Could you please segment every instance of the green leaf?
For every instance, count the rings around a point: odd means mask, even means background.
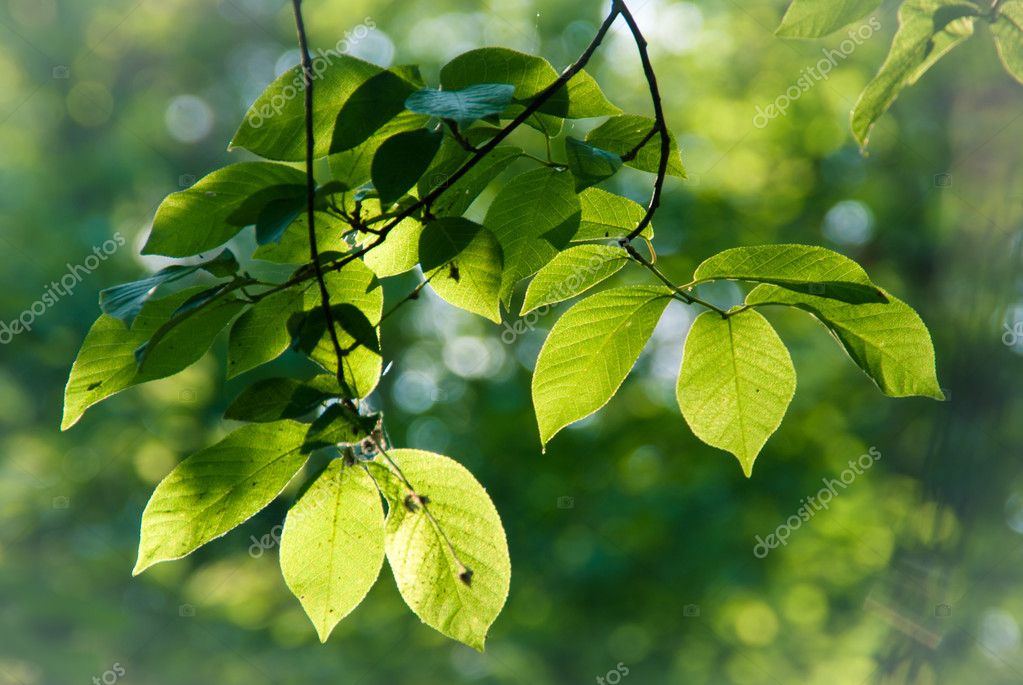
[[[428,498],[429,516],[411,500],[385,467],[375,462],[370,464],[374,477],[388,495],[389,509],[386,524],[386,555],[403,599],[422,621],[440,632],[482,652],[489,628],[499,614],[506,600],[510,583],[511,568],[506,538],[498,513],[486,491],[465,468],[450,458],[419,450],[399,449],[388,452],[415,488],[418,496]]]
[[[353,149],[369,140],[375,133],[405,110],[405,100],[416,91],[416,86],[394,71],[388,70],[379,73],[369,78],[356,89],[341,108],[334,131],[330,152],[333,153]]]
[[[945,54],[972,35],[976,7],[960,0],[907,0],[899,9],[899,27],[885,61],[876,75],[859,97],[852,114],[852,130],[861,148],[866,146],[871,127],[892,104],[902,89],[912,84]]]
[[[502,253],[500,244],[491,232],[482,226],[466,219],[457,217],[439,218],[428,224],[422,233],[418,250],[423,271],[434,291],[444,300],[457,307],[484,317],[496,323],[500,324],[500,292],[502,280]]]
[[[919,395],[939,399],[945,399],[936,378],[933,344],[925,324],[911,307],[886,292],[888,303],[852,305],[831,299],[798,293],[771,285],[760,285],[748,294],[746,302],[752,305],[777,304],[796,307],[811,313],[827,327],[853,360],[887,396],[900,397]]]
[[[384,510],[373,478],[359,465],[348,466],[340,459],[334,459],[289,511],[284,526],[280,544],[280,563],[285,582],[299,600],[316,629],[321,642],[325,642],[336,624],[360,604],[378,577],[384,561]]]
[[[851,303],[885,302],[886,298],[881,290],[871,282],[865,271],[854,261],[836,252],[821,247],[792,244],[788,245],[767,245],[735,248],[723,251],[700,264],[694,275],[694,284],[722,279],[776,284],[798,292],[836,299]]]
[[[1019,82],[1023,84],[1023,0],[1007,0],[1000,5],[997,18],[990,25],[999,56],[1007,72]]]
[[[372,163],[376,153],[384,142],[398,133],[420,129],[428,123],[429,117],[404,110],[386,123],[364,142],[351,149],[332,154],[328,159],[332,177],[350,189],[358,188],[370,181]]]
[[[247,425],[233,432],[221,441],[190,456],[175,467],[157,486],[143,513],[138,559],[132,574],[137,575],[156,563],[181,558],[208,542],[223,535],[267,506],[284,488],[306,461],[307,454],[303,446],[308,425],[290,421]]]
[[[780,37],[809,39],[824,37],[851,23],[864,18],[880,6],[882,0],[793,0],[776,32]]]
[[[568,165],[576,179],[576,190],[580,191],[613,176],[623,164],[622,159],[617,155],[571,137],[567,137],[565,141],[566,156]]]
[[[496,237],[502,248],[504,260],[504,271],[502,276],[501,297],[507,306],[518,282],[535,273],[557,255],[578,230],[581,212],[579,200],[575,192],[573,176],[567,172],[545,167],[526,172],[511,179],[498,193],[488,210],[484,224]]]
[[[532,395],[542,444],[546,445],[554,435],[564,427],[597,411],[611,399],[635,363],[670,299],[670,291],[664,288],[634,286],[606,290],[580,301],[567,311],[552,328],[539,354],[532,381]]]
[[[298,65],[278,77],[257,99],[248,111],[242,124],[234,136],[229,149],[244,148],[266,159],[295,162],[305,160],[304,83],[302,66]],[[346,102],[362,84],[383,71],[379,67],[347,55],[335,55],[332,59],[317,61],[321,71],[314,75],[313,105],[314,153],[317,158],[325,156],[331,151],[335,126]]]
[[[578,229],[571,239],[575,241],[612,239],[626,236],[637,226],[644,216],[646,210],[639,204],[629,199],[602,189],[592,187],[584,190],[578,196],[581,208],[581,217]],[[653,225],[648,225],[640,235],[650,240],[653,236]]]
[[[218,169],[200,180],[188,189],[169,195],[158,208],[151,233],[141,253],[180,257],[195,255],[221,245],[245,227],[256,223],[267,204],[275,200],[302,197],[305,192],[305,176],[301,171],[285,165],[262,162],[243,162]]]
[[[381,322],[383,303],[383,291],[375,275],[362,261],[354,260],[338,271],[326,274],[339,341],[346,353],[343,358],[343,376],[354,398],[362,398],[371,393],[378,383],[382,370],[382,360],[379,349],[379,338],[372,328]],[[316,305],[307,302],[307,311],[301,330],[292,330],[300,339],[300,347],[310,358],[332,374],[337,374],[337,357],[325,323],[317,292]],[[373,333],[368,341],[367,325]]]
[[[372,162],[371,173],[373,184],[379,193],[382,206],[389,206],[416,184],[416,182],[429,166],[438,151],[444,134],[423,129],[398,133],[384,142],[377,151]]]
[[[746,476],[751,476],[754,461],[769,437],[779,426],[795,391],[796,375],[787,349],[767,320],[755,310],[744,310],[724,318],[716,312],[705,312],[696,318],[686,338],[676,396],[682,413],[696,437],[710,445],[728,451],[737,457]]]
[[[232,378],[253,368],[277,358],[287,350],[293,340],[288,327],[289,322],[302,315],[304,310],[315,305],[315,300],[319,295],[314,285],[310,282],[268,296],[258,302],[238,318],[231,329],[228,342],[227,378]]]
[[[536,274],[527,289],[521,313],[523,315],[538,308],[567,300],[588,290],[618,272],[629,259],[623,248],[604,245],[581,245],[567,248],[559,254]]]
[[[656,125],[653,119],[637,115],[623,115],[611,118],[588,133],[585,140],[591,145],[621,156],[631,153]],[[660,134],[655,134],[638,150],[634,158],[624,162],[628,166],[652,173],[657,173],[660,159]],[[669,134],[670,146],[667,174],[682,178],[686,176],[675,137]]]
[[[326,375],[319,375],[308,381],[300,381],[288,378],[271,378],[258,381],[244,390],[229,406],[225,412],[225,418],[232,420],[263,423],[287,419],[297,419],[306,415],[324,402],[339,396],[340,390],[336,378]]]
[[[453,121],[462,126],[466,126],[479,119],[503,112],[514,99],[515,85],[496,83],[475,84],[459,90],[445,90],[441,91],[428,88],[420,90],[410,95],[404,105],[411,111]]]
[[[484,190],[494,180],[516,159],[522,154],[522,149],[511,146],[499,146],[486,156],[462,177],[444,191],[433,204],[431,212],[436,216],[460,216],[466,212],[472,203]],[[463,149],[454,139],[446,138],[433,164],[424,174],[417,184],[420,197],[424,196],[439,186],[448,185],[447,181],[468,159],[470,153]]]
[[[140,372],[135,352],[170,320],[173,313],[187,300],[203,290],[197,286],[145,304],[129,329],[122,320],[103,314],[89,330],[71,370],[64,397],[64,412],[61,429],[66,430],[75,424],[89,407],[131,386],[173,374],[187,367],[203,355],[226,322],[218,325],[217,318],[230,319],[242,305],[236,301],[231,301],[218,308],[213,317],[191,317],[179,327],[174,336],[169,339],[167,348],[158,350],[155,363]]]

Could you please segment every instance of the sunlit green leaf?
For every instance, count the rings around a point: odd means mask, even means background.
[[[1019,82],[1023,84],[1023,0],[1008,0],[1000,3],[996,20],[990,24],[999,56],[1007,72]]]
[[[625,197],[591,186],[578,195],[581,208],[581,217],[579,226],[572,241],[613,239],[622,237],[628,234],[639,224],[645,213],[644,207]],[[649,239],[653,237],[653,226],[649,223],[640,235]]]
[[[852,303],[885,302],[883,292],[872,283],[864,270],[854,261],[836,252],[820,247],[790,244],[786,245],[765,245],[728,249],[704,261],[694,273],[694,283],[723,279],[776,284],[798,292],[836,299]]]
[[[779,426],[795,391],[796,375],[790,356],[784,344],[764,317],[754,310],[745,310],[725,318],[715,312],[703,312],[694,322],[686,339],[677,389],[677,398],[682,413],[694,434],[709,445],[728,451],[737,457],[746,476],[751,476],[754,461],[769,437]]]
[[[535,309],[567,300],[588,290],[618,272],[628,260],[628,255],[621,247],[601,245],[581,245],[567,248],[560,253],[537,273],[527,288],[521,316]]]
[[[257,99],[248,111],[231,143],[230,148],[244,148],[267,159],[286,161],[301,161],[305,159],[304,80],[302,66],[298,65],[280,75]],[[313,122],[316,157],[324,157],[331,151],[334,130],[343,106],[362,84],[383,71],[379,67],[345,54],[336,54],[329,60],[318,60],[319,72],[314,75],[313,103]]]
[[[793,0],[783,18],[781,25],[776,31],[777,35],[789,38],[818,38],[826,36],[851,23],[864,18],[880,6],[882,0]]]
[[[299,197],[305,194],[305,176],[301,171],[285,165],[262,162],[243,162],[221,168],[200,180],[188,189],[170,195],[161,203],[154,220],[152,231],[143,249],[143,254],[156,254],[177,257],[191,256],[219,246],[234,236],[244,227],[256,223],[267,204],[275,200]]]
[[[961,0],[907,0],[899,9],[899,26],[887,57],[878,72],[859,97],[852,114],[852,130],[861,147],[866,145],[871,127],[892,104],[902,89],[912,84],[946,53],[971,36],[977,7]]]
[[[251,424],[234,431],[221,441],[190,456],[175,467],[157,486],[143,513],[138,559],[132,574],[137,575],[156,563],[183,557],[209,541],[221,536],[263,509],[278,495],[306,461],[308,455],[303,448],[307,425],[290,421],[281,421],[273,423]]]
[[[405,110],[405,100],[416,90],[416,86],[394,71],[388,70],[376,74],[361,84],[344,103],[339,112],[330,150],[333,153],[352,149],[364,143],[386,124]]]
[[[360,604],[378,577],[384,561],[384,512],[379,493],[371,477],[361,465],[346,465],[342,459],[334,459],[288,512],[280,543],[280,565],[286,583],[299,600],[316,629],[321,642],[325,642],[335,625]]]
[[[597,411],[611,399],[635,363],[670,299],[670,291],[664,288],[633,286],[602,291],[579,302],[567,311],[552,328],[539,354],[532,381],[532,397],[540,431],[541,443],[545,445],[562,428]]]
[[[422,621],[440,632],[482,652],[488,630],[502,609],[508,595],[511,569],[506,537],[498,513],[486,491],[464,467],[448,457],[418,450],[396,449],[388,451],[421,498],[425,498],[431,519],[382,464],[373,462],[371,471],[388,496],[389,508],[386,525],[386,556],[403,599]]]
[[[307,307],[313,305],[314,294],[318,298],[318,292],[311,282],[266,296],[238,318],[231,328],[228,343],[227,377],[231,378],[276,358],[285,352],[291,344],[292,337],[288,328],[289,320],[299,316]]]
[[[849,304],[832,299],[799,293],[772,285],[760,285],[748,294],[746,301],[750,304],[779,304],[796,307],[810,312],[828,328],[855,362],[885,394],[895,397],[918,395],[939,399],[944,399],[936,377],[934,349],[926,326],[913,309],[903,302],[885,292],[888,303],[864,304]]]

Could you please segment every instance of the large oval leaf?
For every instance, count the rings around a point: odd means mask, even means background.
[[[737,457],[746,476],[751,476],[753,464],[763,445],[780,424],[795,391],[796,375],[787,349],[767,320],[755,310],[746,310],[724,318],[716,312],[706,312],[697,317],[687,335],[677,389],[677,398],[682,413],[694,434],[709,445],[728,451]]]
[[[372,478],[360,464],[346,465],[342,459],[334,459],[288,512],[280,543],[280,563],[285,582],[299,600],[316,629],[321,642],[325,642],[335,625],[360,604],[378,577],[384,558],[384,513],[380,495]]]
[[[666,288],[634,286],[607,290],[582,300],[567,311],[553,327],[540,352],[532,380],[532,395],[540,432],[541,443],[545,445],[562,428],[595,412],[606,404],[617,390],[635,363],[672,296]]]

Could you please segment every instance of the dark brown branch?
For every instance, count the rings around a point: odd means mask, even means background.
[[[350,395],[343,373],[343,359],[345,354],[337,334],[323,267],[320,262],[315,225],[315,213],[316,187],[314,173],[315,145],[313,118],[313,99],[314,79],[301,7],[301,0],[292,0],[303,70],[305,117],[306,153],[307,217],[310,254],[313,268],[320,292],[324,318],[337,359],[337,380],[345,395]],[[342,398],[349,407],[354,410],[350,397]]]
[[[653,67],[648,53],[647,42],[633,16],[622,0],[613,0],[613,7],[624,19],[633,37],[637,47],[653,104],[655,124],[650,133],[651,137],[655,129],[660,135],[660,151],[658,169],[650,202],[644,216],[637,226],[625,238],[629,242],[639,235],[650,223],[659,206],[670,154],[670,139],[663,110],[660,92]]]

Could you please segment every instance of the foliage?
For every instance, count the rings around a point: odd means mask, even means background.
[[[178,266],[116,289],[83,343],[66,388],[64,428],[72,427],[88,407],[125,388],[178,373],[199,359],[220,332],[229,327],[229,374],[256,369],[292,348],[318,367],[318,378],[260,380],[239,394],[226,416],[248,424],[182,462],[156,489],[144,515],[136,573],[160,561],[180,558],[252,517],[273,501],[315,452],[331,458],[290,511],[282,545],[281,570],[323,639],[364,597],[378,574],[383,549],[403,598],[424,623],[479,650],[506,599],[511,571],[503,527],[485,490],[464,468],[442,455],[393,448],[369,402],[385,368],[380,324],[427,286],[449,303],[490,320],[575,298],[629,266],[655,283],[603,289],[575,303],[554,325],[537,362],[531,386],[542,446],[564,427],[599,410],[616,394],[671,301],[705,308],[688,336],[678,382],[678,405],[697,438],[735,455],[747,477],[764,443],[778,427],[795,392],[795,373],[787,349],[759,308],[772,304],[809,312],[829,328],[853,360],[886,395],[940,397],[930,335],[915,312],[874,283],[856,262],[825,248],[794,244],[734,248],[710,257],[682,284],[655,265],[651,226],[667,176],[686,177],[677,141],[667,127],[645,40],[625,4],[616,0],[587,50],[560,76],[545,59],[501,48],[473,49],[442,68],[439,91],[423,83],[416,68],[382,69],[349,56],[313,75],[296,1],[304,63],[281,76],[256,100],[231,143],[270,160],[229,165],[163,201],[144,252],[177,258],[201,256],[251,225],[260,248],[291,268],[290,276],[274,281],[254,278],[231,258]],[[655,117],[622,114],[583,69],[614,21],[623,20],[640,50]],[[647,209],[601,187],[625,166],[654,174],[653,193]],[[504,182],[479,223],[465,216],[475,199],[516,160],[536,165]],[[743,302],[722,308],[702,296],[704,285],[725,279],[754,285]],[[385,313],[382,281],[418,266],[426,278]],[[551,144],[568,119],[606,117],[581,140],[565,137],[565,161],[555,159]],[[165,283],[194,279],[202,269],[223,281],[148,300]],[[504,143],[522,125],[534,129],[543,142],[544,157]],[[917,66],[902,66],[880,99],[877,117]],[[307,253],[273,248],[291,244],[296,230],[307,232]],[[808,24],[821,31],[850,16],[840,13]],[[317,182],[314,162],[327,158],[332,175]],[[906,47],[916,60],[921,42],[915,32]],[[321,247],[317,222],[335,232]],[[522,284],[531,279],[522,306],[516,307]],[[288,164],[305,159],[306,173]]]

